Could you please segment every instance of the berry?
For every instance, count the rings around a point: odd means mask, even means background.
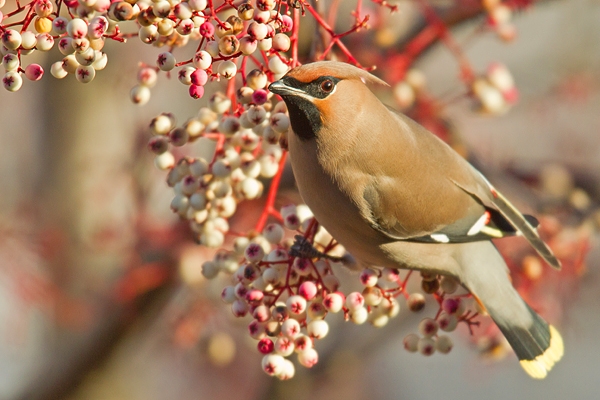
[[[294,352],[295,347],[294,342],[294,340],[287,337],[279,337],[275,342],[274,346],[274,350],[279,354],[285,357],[289,356],[290,355]]]
[[[423,295],[419,293],[414,293],[410,294],[407,300],[407,305],[410,310],[414,312],[417,312],[422,310],[425,306],[425,299]]]
[[[445,312],[449,314],[453,314],[457,313],[460,309],[461,303],[461,299],[459,298],[446,298],[442,303],[442,308]]]
[[[329,331],[329,327],[328,323],[324,320],[314,320],[307,324],[307,332],[310,337],[316,339],[321,339],[325,337]]]
[[[307,368],[312,368],[318,361],[318,354],[315,349],[311,348],[310,348],[298,353],[298,360],[300,364]]]
[[[375,270],[368,268],[364,270],[363,270],[359,278],[361,282],[364,286],[371,287],[375,286],[377,282],[378,278],[378,274]]]
[[[458,320],[456,316],[444,312],[437,318],[438,324],[440,329],[446,332],[450,332],[456,329],[456,328],[458,324]]]
[[[22,77],[18,72],[14,71],[9,71],[3,76],[2,81],[4,88],[9,91],[14,92],[18,91],[22,85]]]
[[[317,288],[316,284],[312,281],[305,281],[299,286],[298,290],[298,294],[307,300],[311,300],[316,296],[317,292]]]
[[[418,335],[411,333],[404,337],[403,342],[404,348],[408,351],[413,353],[418,351],[418,344],[420,339]]]
[[[453,343],[449,336],[443,335],[438,337],[435,341],[435,349],[439,352],[443,354],[446,354],[450,352],[453,346]]]
[[[350,318],[352,322],[358,325],[362,324],[368,320],[368,311],[365,307],[361,307],[359,308],[354,310],[350,312]]]
[[[335,313],[339,312],[342,308],[344,304],[345,300],[343,296],[339,293],[330,293],[325,296],[323,300],[323,304],[328,311]]]
[[[217,265],[212,261],[207,261],[202,264],[202,274],[205,278],[209,279],[213,279],[214,278],[218,275],[219,271],[219,269]]]
[[[301,314],[306,311],[307,305],[306,299],[303,297],[299,295],[293,295],[288,298],[286,302],[287,308],[289,309],[291,313],[296,314]]]
[[[288,318],[282,323],[281,328],[281,334],[286,337],[293,339],[295,339],[300,334],[301,330],[301,329],[300,325],[298,321],[294,319]]]
[[[419,339],[417,345],[418,351],[422,354],[426,356],[429,356],[435,353],[436,348],[434,340],[429,337],[424,337]]]
[[[176,62],[176,60],[172,53],[168,52],[164,52],[160,54],[159,55],[157,59],[157,66],[163,71],[168,71],[172,70],[175,66]]]
[[[269,375],[273,376],[282,373],[284,368],[285,362],[284,358],[280,355],[274,354],[268,354],[263,357],[262,362],[262,366],[263,370]]]
[[[365,303],[364,298],[361,293],[356,292],[352,292],[346,297],[346,301],[345,302],[346,306],[351,312],[362,308],[364,304]]]
[[[268,354],[273,352],[274,350],[274,346],[273,341],[269,338],[265,337],[265,338],[260,339],[257,345],[258,350],[263,354]]]
[[[437,333],[438,329],[438,324],[436,320],[429,318],[424,318],[419,324],[419,330],[421,334],[427,337],[431,337],[435,335]]]

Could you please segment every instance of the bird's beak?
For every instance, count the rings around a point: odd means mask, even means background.
[[[282,80],[278,80],[280,81],[276,81],[269,85],[268,89],[273,93],[283,96],[288,95],[298,95],[302,96],[306,94],[299,89],[287,86]]]

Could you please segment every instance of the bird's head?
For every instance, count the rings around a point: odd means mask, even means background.
[[[281,96],[287,105],[293,131],[302,140],[310,140],[316,137],[325,124],[335,120],[334,116],[339,116],[341,120],[348,121],[366,99],[375,97],[366,85],[371,83],[386,85],[386,83],[368,72],[346,63],[330,61],[323,61],[303,65],[293,69],[282,78],[269,86],[270,91]]]

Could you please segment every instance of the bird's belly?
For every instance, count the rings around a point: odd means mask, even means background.
[[[369,264],[382,266],[391,263],[379,246],[391,240],[372,228],[365,219],[363,219],[356,205],[338,187],[331,176],[322,169],[318,161],[315,141],[305,142],[299,141],[292,133],[289,143],[290,156],[293,170],[300,194],[305,203],[310,207],[316,218],[329,232],[338,241],[358,259]]]

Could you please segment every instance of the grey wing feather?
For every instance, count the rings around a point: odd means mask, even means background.
[[[561,264],[544,241],[539,236],[537,232],[528,222],[518,210],[500,193],[491,187],[493,199],[492,200],[502,214],[518,229],[534,248],[538,253],[542,257],[555,269],[561,269]]]
[[[499,192],[487,180],[480,172],[473,168],[474,173],[478,174],[482,179],[486,186],[484,189],[486,193],[490,193],[487,197],[495,208],[519,231],[523,234],[523,235],[542,258],[555,269],[561,269],[561,263],[552,252],[545,242],[540,238],[535,228],[529,222],[521,212],[513,205]],[[484,201],[481,196],[455,182],[459,187]]]

